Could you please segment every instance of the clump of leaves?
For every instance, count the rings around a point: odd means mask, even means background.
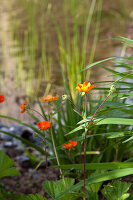
[[[58,181],[45,181],[43,184],[43,186],[46,192],[54,199],[55,199],[66,190],[69,190],[74,184],[75,180],[71,178],[66,178],[62,179]],[[75,200],[79,198],[80,197],[86,197],[86,195],[82,192],[76,191],[72,191],[74,192],[69,192],[61,197],[60,200],[69,200],[67,199]]]
[[[122,182],[118,180],[115,181],[111,184],[110,182],[108,185],[104,185],[104,190],[103,188],[102,193],[106,198],[108,200],[124,200],[126,199],[131,195],[128,193],[127,192],[129,189],[131,185],[131,183]]]

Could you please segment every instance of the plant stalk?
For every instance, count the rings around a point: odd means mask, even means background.
[[[30,110],[35,112],[41,116],[44,120],[46,120],[42,114],[32,108],[30,108]]]
[[[84,194],[85,192],[85,186],[86,172],[86,136],[87,132],[86,125],[86,121],[85,124],[85,132],[84,145]],[[86,119],[86,115],[87,103],[87,96],[85,93],[85,117]]]
[[[47,155],[46,142],[46,138],[44,138],[45,140],[45,156],[46,166],[46,170],[48,167]]]
[[[89,123],[90,124],[97,113],[101,108],[106,101],[109,97],[111,94],[112,93],[109,93],[105,100],[103,102],[95,112],[91,119]]]
[[[79,109],[71,100],[72,99],[67,98],[70,103],[75,107],[78,112],[82,115],[82,113]]]
[[[54,150],[57,162],[58,166],[60,166],[60,164],[58,156],[56,149],[53,135],[52,130],[52,129],[51,127],[51,131],[50,131],[53,145]],[[59,168],[61,176],[63,174],[61,168]],[[64,185],[65,185],[65,181],[63,176],[62,178],[63,178]]]
[[[84,194],[85,192],[85,186],[86,172],[86,137],[87,133],[86,122],[85,123],[85,131],[84,146]],[[90,124],[97,113],[101,108],[106,101],[112,93],[110,91],[108,95],[106,98],[103,102],[95,112],[91,119],[89,123]],[[86,119],[86,115],[87,101],[87,96],[85,93],[85,117]]]

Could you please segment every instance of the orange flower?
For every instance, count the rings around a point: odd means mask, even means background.
[[[63,144],[63,145],[66,149],[70,149],[69,150],[77,145],[77,141],[72,141],[70,139],[68,144]]]
[[[0,94],[0,103],[4,102],[5,97],[3,96],[5,95]]]
[[[82,92],[90,92],[88,91],[95,87],[95,85],[91,85],[90,81],[89,84],[86,80],[83,84],[78,84],[76,88],[75,89]]]
[[[41,130],[45,130],[49,128],[50,126],[51,128],[51,123],[47,121],[40,122],[40,120],[37,124],[37,125]]]
[[[27,103],[26,105],[26,101],[23,102],[25,103],[20,105],[21,111],[21,113],[24,113],[26,109]]]
[[[48,95],[44,98],[41,98],[42,103],[43,102],[55,101],[59,98],[56,96],[54,97],[50,94]]]

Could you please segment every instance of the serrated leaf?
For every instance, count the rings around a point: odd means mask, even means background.
[[[43,186],[46,192],[53,198],[55,198],[59,195],[64,191],[72,186],[73,186],[74,182],[74,179],[69,178],[66,178],[62,179],[58,181],[47,181],[43,182]]]
[[[127,192],[129,189],[131,185],[131,183],[122,182],[118,180],[112,183],[113,184],[109,183],[108,185],[105,185],[103,191],[102,189],[102,193],[106,198],[108,200],[123,200],[128,198],[129,197],[129,193],[128,195]]]
[[[129,168],[125,169],[121,169],[115,170],[109,172],[105,172],[99,175],[94,176],[96,177],[86,179],[86,185],[90,184],[97,183],[105,181],[114,179],[118,178],[132,174],[133,174],[133,168]],[[80,188],[84,185],[84,181],[80,181],[80,182],[70,188],[66,190],[57,197],[56,196],[55,200],[59,199],[63,196],[68,193],[76,190]]]
[[[22,200],[47,200],[47,199],[39,194],[30,194],[25,198]]]
[[[5,151],[0,150],[0,178],[8,176],[12,176],[19,175],[19,171],[17,171],[15,167],[12,167],[14,163],[15,162],[11,160],[4,152]]]
[[[54,199],[64,191],[67,189],[68,189],[74,185],[75,180],[71,178],[66,178],[62,179],[58,181],[45,181],[43,184],[43,186],[46,192]],[[84,193],[80,192],[80,193],[76,191],[77,192],[68,193],[61,197],[60,200],[76,200],[80,197],[86,197],[86,195]]]

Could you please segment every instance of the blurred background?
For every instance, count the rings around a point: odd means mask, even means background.
[[[87,65],[100,60],[113,56],[117,56],[121,55],[122,44],[111,38],[116,38],[120,36],[127,37],[133,39],[133,1],[129,0],[107,0],[37,0],[6,0],[4,1],[0,0],[0,84],[0,93],[5,95],[6,99],[5,103],[0,105],[0,114],[9,115],[21,119],[30,120],[25,116],[20,114],[20,104],[26,99],[33,103],[37,96],[38,97],[46,96],[49,93],[56,95],[62,95],[66,86],[68,87],[73,97],[74,96],[73,92],[77,83],[82,83],[85,79],[93,82],[107,80],[107,72],[102,71],[102,69],[97,67],[96,66],[86,73],[77,73]],[[3,123],[10,123],[6,121]]]

